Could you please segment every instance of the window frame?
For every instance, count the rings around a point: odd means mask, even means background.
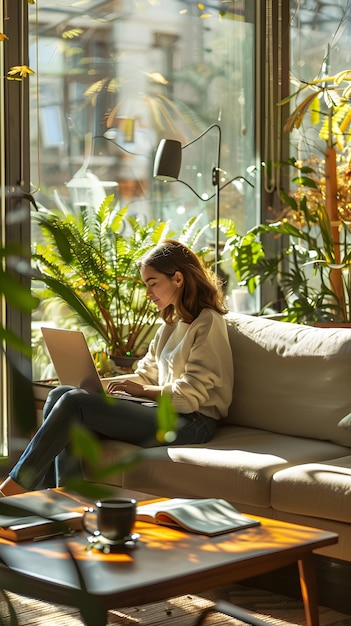
[[[2,46],[2,73],[4,77],[1,90],[1,124],[2,130],[1,153],[1,219],[0,228],[2,245],[20,244],[25,255],[30,255],[30,214],[29,203],[26,196],[30,191],[29,136],[29,94],[28,79],[20,81],[11,81],[6,79],[8,69],[16,65],[28,64],[28,18],[27,1],[8,3],[2,0],[1,27],[9,39]],[[1,352],[1,399],[0,432],[2,436],[2,454],[11,461],[23,447],[22,435],[14,419],[14,396],[22,391],[16,387],[14,372],[15,368],[31,381],[31,361],[8,345]],[[31,340],[31,316],[15,309],[6,303],[1,308],[2,321],[8,329],[18,335],[30,346]],[[10,219],[16,211],[20,211],[23,218],[19,221]],[[30,291],[30,281],[21,278],[22,281]]]

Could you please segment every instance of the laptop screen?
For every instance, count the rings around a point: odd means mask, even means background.
[[[103,391],[101,382],[89,349],[84,334],[80,331],[43,327],[41,327],[42,333],[59,380],[62,385],[69,385],[74,387],[87,389],[89,391]]]

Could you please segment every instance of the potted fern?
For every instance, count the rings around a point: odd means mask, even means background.
[[[141,357],[145,349],[145,343],[157,322],[158,314],[152,302],[148,299],[136,265],[139,258],[167,235],[168,227],[166,222],[151,221],[144,225],[135,218],[127,216],[127,208],[118,209],[113,195],[106,197],[96,213],[81,207],[76,214],[63,214],[60,210],[54,211],[40,210],[33,215],[33,219],[40,227],[43,239],[34,246],[33,259],[35,263],[34,279],[37,283],[34,292],[43,299],[57,297],[65,302],[80,319],[102,339],[107,351],[113,359],[124,357],[135,359]]]
[[[50,212],[42,208],[33,214],[33,219],[40,227],[41,241],[36,243],[33,250],[35,292],[43,300],[56,297],[65,303],[93,333],[102,339],[106,350],[114,361],[123,367],[131,367],[130,360],[136,360],[144,354],[159,317],[157,309],[148,297],[137,266],[137,261],[163,238],[174,236],[169,231],[168,222],[152,220],[144,224],[136,218],[128,216],[128,208],[117,208],[113,194],[105,198],[97,211],[93,212],[82,205],[76,213],[68,214],[59,209]],[[195,246],[204,229],[197,226],[201,215],[188,221],[184,226],[179,238],[186,243]],[[198,253],[206,255],[206,249]]]

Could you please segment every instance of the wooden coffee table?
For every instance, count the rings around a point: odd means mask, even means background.
[[[83,533],[68,539],[55,539],[17,544],[0,541],[0,555],[4,564],[0,563],[0,587],[33,598],[79,608],[83,621],[89,626],[106,626],[108,609],[155,602],[185,594],[200,594],[206,590],[230,583],[244,580],[296,562],[298,566],[303,600],[306,613],[307,626],[319,626],[318,603],[313,550],[336,543],[339,537],[334,533],[268,519],[262,518],[260,526],[214,537],[192,534],[165,527],[138,522],[135,529],[140,535],[140,540],[135,547],[106,555],[96,550],[87,550],[87,538]],[[74,556],[75,564],[70,555]]]

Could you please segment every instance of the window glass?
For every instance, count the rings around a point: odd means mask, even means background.
[[[290,27],[291,57],[290,61],[291,73],[291,94],[297,91],[297,81],[304,81],[309,82],[316,78],[321,78],[325,75],[333,76],[340,71],[351,68],[351,0],[337,0],[332,3],[327,0],[291,0],[291,16]],[[306,115],[300,131],[291,133],[292,142],[299,157],[304,158],[312,152],[319,152],[325,149],[326,143],[320,136],[320,125],[313,126],[310,115]],[[326,114],[327,110],[321,101],[322,113]],[[307,96],[309,92],[303,92],[303,97]],[[296,106],[295,100],[292,106]]]
[[[254,0],[216,0],[202,4],[186,0],[114,0],[67,3],[62,0],[41,0],[35,5],[30,5],[30,66],[37,73],[31,83],[31,178],[36,202],[50,209],[58,207],[69,212],[82,205],[96,210],[106,194],[113,194],[121,207],[128,205],[128,214],[142,220],[158,219],[169,220],[175,238],[187,219],[201,214],[201,224],[207,225],[215,218],[215,201],[211,170],[217,163],[219,135],[217,125],[199,140],[182,150],[182,163],[179,178],[188,184],[155,180],[152,175],[155,152],[161,138],[179,139],[184,147],[215,123],[221,128],[220,165],[221,185],[237,177],[220,192],[220,217],[233,217],[240,233],[256,223],[257,191],[239,177],[243,176],[255,184],[252,173],[255,162],[254,85]],[[204,244],[214,242],[214,229],[207,229],[203,237]],[[228,261],[227,270],[231,287],[236,285]],[[33,241],[41,235],[33,229]]]

